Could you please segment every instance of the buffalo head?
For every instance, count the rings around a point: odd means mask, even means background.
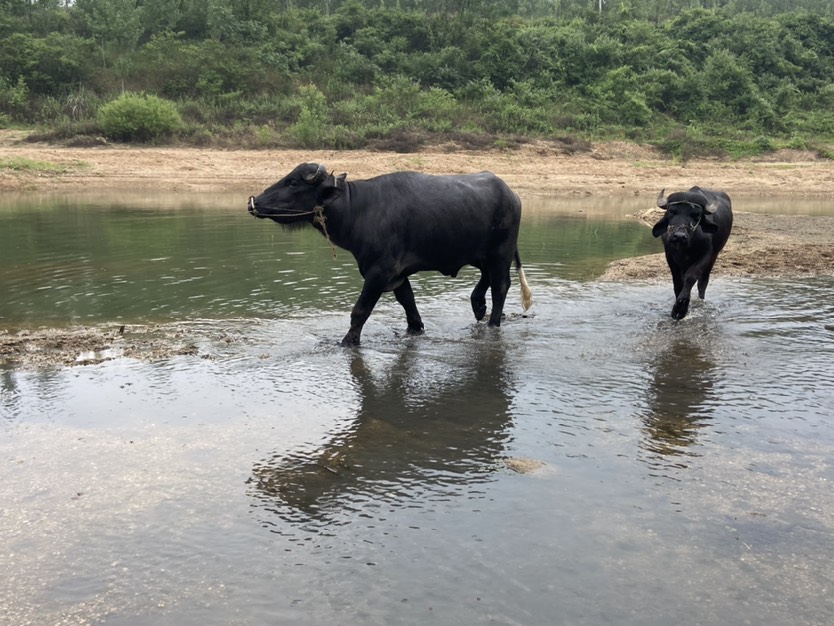
[[[298,166],[285,177],[265,190],[257,197],[250,197],[247,209],[250,214],[258,218],[269,218],[284,225],[312,223],[316,212],[341,195],[345,188],[345,175],[336,176],[328,174],[324,165],[312,163],[305,163]]]
[[[700,189],[694,187],[688,191],[672,193],[667,198],[662,190],[658,196],[657,203],[658,207],[665,209],[667,213],[652,227],[652,233],[655,238],[665,234],[664,240],[668,243],[675,245],[688,245],[699,226],[704,233],[714,233],[718,228],[712,217],[718,207],[717,203],[710,201]]]

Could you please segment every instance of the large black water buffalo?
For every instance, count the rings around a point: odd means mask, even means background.
[[[352,311],[350,328],[341,345],[359,345],[362,328],[382,293],[392,290],[405,311],[409,333],[420,333],[424,326],[416,306],[408,276],[423,270],[433,270],[455,277],[465,264],[480,268],[481,276],[471,295],[471,305],[477,321],[486,315],[486,289],[491,288],[492,308],[488,325],[499,327],[510,280],[510,269],[514,259],[521,286],[523,308],[527,309],[533,303],[516,248],[522,209],[519,198],[499,177],[487,172],[468,175],[432,176],[414,172],[400,172],[348,183],[345,174],[335,176],[322,165],[305,162],[249,202],[248,212],[257,218],[269,218],[285,226],[311,224],[337,245],[353,253],[364,280],[362,291]]]
[[[676,301],[670,313],[673,318],[679,320],[686,316],[689,306],[691,289],[697,281],[699,298],[704,299],[711,271],[720,252],[727,241],[731,231],[733,220],[731,201],[726,192],[703,189],[696,186],[685,192],[673,193],[666,197],[663,189],[658,196],[657,205],[666,211],[663,217],[653,226],[652,233],[654,237],[662,237],[666,258],[672,275]]]

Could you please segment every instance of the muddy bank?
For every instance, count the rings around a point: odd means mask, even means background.
[[[768,215],[735,212],[732,233],[714,268],[712,277],[736,276],[779,278],[823,275],[834,276],[834,218],[822,216],[802,216]],[[611,263],[601,279],[610,281],[627,280],[669,279],[669,272],[663,253],[617,260]],[[662,215],[661,209],[649,209],[634,217],[650,228]]]
[[[37,329],[14,332],[0,331],[0,367],[19,366],[34,368],[49,366],[69,366],[94,364],[118,358],[130,358],[147,361],[156,361],[180,355],[199,355],[205,358],[212,358],[208,352],[199,350],[195,333],[186,327],[177,325],[151,326],[111,326]]]

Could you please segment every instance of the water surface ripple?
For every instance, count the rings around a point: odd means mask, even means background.
[[[602,283],[586,277],[622,250],[653,250],[657,242],[621,225],[542,217],[525,224],[521,248],[536,301],[531,316],[522,318],[515,285],[500,331],[475,323],[468,306],[473,273],[451,280],[429,275],[414,280],[426,335],[409,337],[397,302],[385,296],[369,321],[359,350],[339,349],[359,280],[344,253],[335,262],[322,238],[291,233],[218,209],[142,206],[67,210],[82,231],[64,251],[47,223],[15,224],[15,253],[0,247],[0,275],[9,298],[0,302],[1,319],[10,328],[120,320],[173,323],[199,346],[199,353],[146,363],[124,358],[80,368],[0,369],[0,537],[0,623],[206,624],[417,623],[588,624],[831,624],[834,620],[830,558],[834,551],[834,384],[834,280],[713,279],[706,302],[694,302],[690,316],[677,323],[669,318],[671,287],[668,283]]]

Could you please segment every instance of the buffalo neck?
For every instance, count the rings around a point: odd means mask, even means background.
[[[322,206],[322,215],[325,221],[323,227],[320,221],[314,220],[313,226],[332,241],[336,245],[343,249],[351,251],[352,209],[352,199],[355,195],[354,188],[354,183],[346,182],[344,191],[339,197]]]

